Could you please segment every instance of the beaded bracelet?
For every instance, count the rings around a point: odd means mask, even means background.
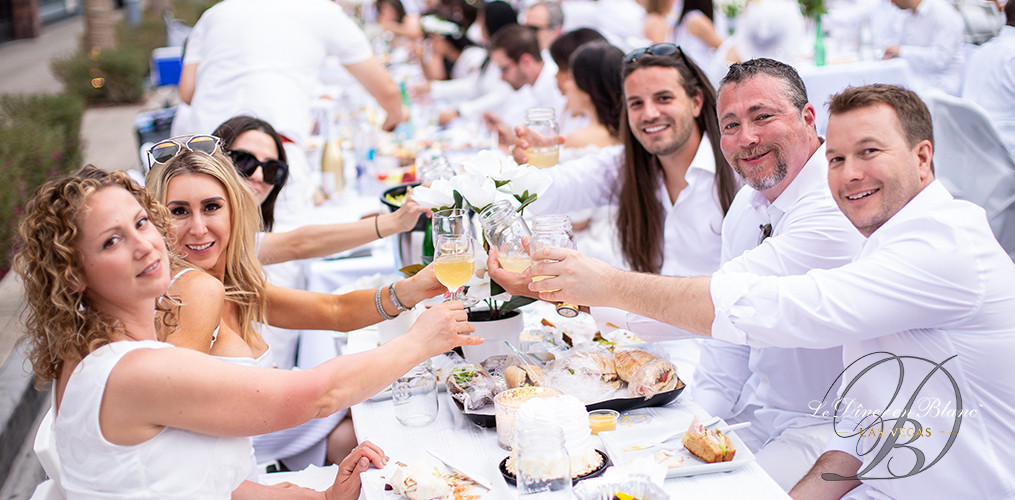
[[[394,288],[395,283],[391,283],[388,288],[389,296],[392,302],[395,306],[400,312],[408,312],[410,309],[403,304],[398,297]]]
[[[378,312],[382,318],[386,320],[390,320],[394,319],[398,315],[393,316],[388,314],[383,308],[381,299],[381,295],[383,288],[382,286],[376,290],[375,295],[375,305]]]

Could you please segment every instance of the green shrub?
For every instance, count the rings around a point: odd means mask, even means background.
[[[78,96],[90,103],[131,103],[140,101],[144,96],[146,87],[150,53],[138,47],[124,45],[115,49],[109,49],[90,53],[78,52],[68,57],[51,60],[51,70],[64,83],[66,91]]]
[[[186,23],[192,27],[206,10],[218,2],[218,0],[178,0],[173,2],[173,13],[174,17]]]
[[[17,222],[24,204],[38,186],[55,176],[72,171],[79,167],[82,156],[79,137],[80,125],[84,107],[83,103],[75,97],[65,94],[52,95],[0,96],[0,178],[5,179],[0,185],[0,278],[9,268],[17,227]]]

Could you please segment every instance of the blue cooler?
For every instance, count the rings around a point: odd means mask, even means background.
[[[154,86],[177,85],[179,81],[182,68],[182,47],[164,47],[154,49],[152,53],[152,81]]]

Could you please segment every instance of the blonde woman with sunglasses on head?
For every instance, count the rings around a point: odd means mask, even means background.
[[[248,436],[287,428],[362,401],[420,362],[457,345],[478,343],[476,339],[459,334],[470,331],[464,312],[443,303],[425,312],[408,333],[373,351],[332,360],[314,369],[296,372],[238,366],[158,341],[157,327],[176,324],[176,300],[167,294],[174,256],[166,243],[168,213],[122,172],[107,173],[88,166],[76,174],[49,182],[40,188],[26,206],[18,229],[25,246],[15,255],[14,268],[22,277],[29,306],[25,316],[28,352],[38,384],[53,382],[54,440],[60,460],[60,486],[69,498],[203,498],[298,498],[355,499],[359,492],[359,475],[371,462],[379,467],[387,461],[380,449],[365,443],[343,462],[335,482],[326,492],[260,485],[244,480],[250,472],[250,446]]]
[[[182,300],[177,329],[161,329],[160,338],[179,346],[188,347],[239,362],[255,362],[262,366],[272,366],[270,349],[259,330],[261,324],[293,329],[350,331],[393,317],[424,299],[443,293],[444,289],[429,267],[412,277],[375,290],[361,290],[342,295],[321,294],[279,287],[267,282],[261,265],[254,253],[254,236],[258,228],[256,203],[228,159],[218,148],[193,150],[193,139],[181,142],[175,156],[152,155],[158,161],[147,175],[147,187],[170,211],[171,245],[186,261],[208,273],[186,272],[173,281],[172,290]],[[345,443],[332,445],[328,458],[334,461],[341,457],[351,441],[337,438]],[[258,458],[271,459],[287,457],[272,455]],[[460,302],[453,302],[455,310],[461,310]],[[326,431],[330,431],[338,422],[337,418]]]

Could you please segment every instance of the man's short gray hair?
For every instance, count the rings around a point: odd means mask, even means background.
[[[727,74],[721,81],[717,92],[721,94],[724,87],[728,84],[739,84],[760,74],[765,74],[782,80],[786,88],[786,96],[798,110],[802,110],[808,102],[806,88],[800,76],[794,68],[784,63],[772,59],[758,58],[739,63],[735,63],[731,65]]]
[[[538,5],[542,5],[546,7],[548,11],[548,24],[547,28],[554,29],[562,27],[564,20],[564,13],[559,2],[553,1],[540,1],[531,5],[529,9]]]

